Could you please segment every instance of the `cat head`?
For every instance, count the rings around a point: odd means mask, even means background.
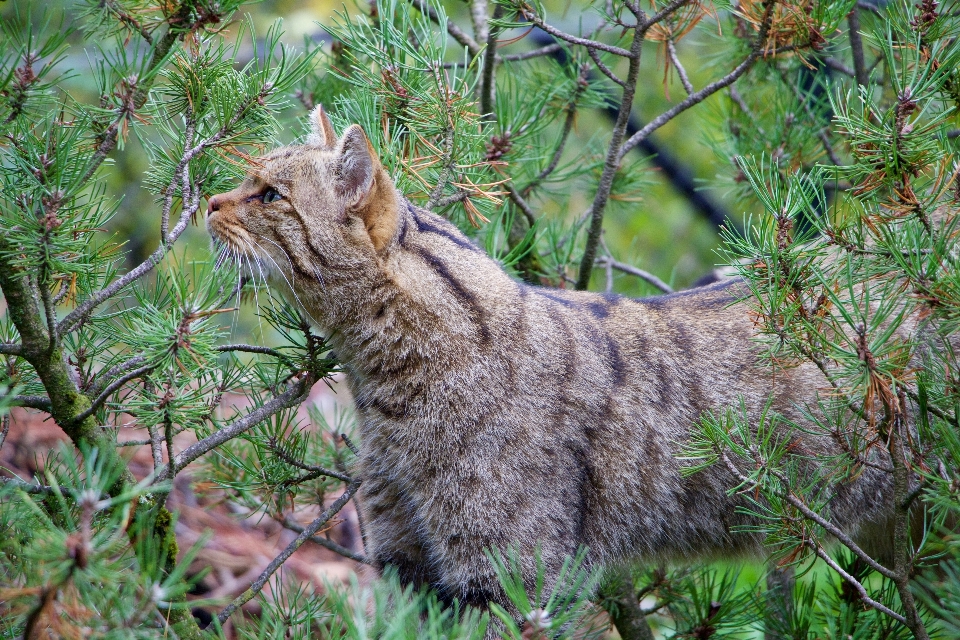
[[[209,198],[207,224],[208,232],[235,257],[248,260],[253,270],[260,269],[299,292],[316,288],[318,282],[325,284],[356,278],[364,271],[373,268],[396,234],[399,207],[402,200],[360,126],[351,124],[339,139],[322,107],[318,106],[311,115],[313,130],[304,144],[280,148],[258,159],[246,178],[235,190]]]

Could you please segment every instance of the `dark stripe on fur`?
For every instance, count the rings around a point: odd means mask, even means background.
[[[482,343],[488,345],[492,337],[486,322],[486,312],[473,293],[464,287],[451,273],[443,261],[428,251],[419,247],[416,252],[449,286],[458,299],[468,307],[471,316],[478,325]]]
[[[431,233],[441,236],[460,247],[471,251],[484,253],[479,248],[467,239],[459,236],[453,232],[434,225],[433,223],[422,217],[419,214],[412,204],[408,202],[408,211],[410,212],[419,232]]]

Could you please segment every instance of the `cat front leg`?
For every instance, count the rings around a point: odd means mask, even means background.
[[[424,550],[423,542],[418,525],[415,510],[394,482],[383,476],[367,472],[364,477],[358,496],[359,507],[366,522],[367,550],[373,567],[382,573],[388,566],[396,570],[401,583],[419,586],[435,583],[436,579]]]

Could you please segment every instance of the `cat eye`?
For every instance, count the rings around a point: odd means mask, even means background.
[[[283,196],[273,189],[269,187],[263,194],[261,199],[264,204],[268,204],[283,199]]]

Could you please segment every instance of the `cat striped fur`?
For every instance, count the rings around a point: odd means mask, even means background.
[[[412,204],[396,189],[358,125],[350,126],[339,140],[321,107],[317,109],[308,143],[273,151],[237,189],[210,199],[208,230],[235,251],[270,266],[272,283],[303,308],[328,337],[343,365],[356,406],[361,434],[359,507],[367,523],[368,551],[376,566],[393,565],[405,581],[433,585],[446,597],[482,607],[491,601],[507,604],[483,549],[517,545],[525,578],[532,587],[535,571],[534,550],[539,547],[551,583],[565,558],[586,544],[591,565],[637,560],[652,562],[760,552],[761,538],[733,530],[751,523],[737,508],[745,499],[726,490],[739,484],[721,464],[687,478],[677,455],[700,415],[742,402],[755,422],[773,391],[773,410],[802,423],[801,407],[829,385],[812,364],[775,372],[760,361],[751,316],[736,279],[677,294],[637,300],[611,295],[540,288],[516,281],[448,221]],[[829,487],[831,520],[863,544],[883,545],[890,516],[889,479],[869,466],[851,482]],[[783,435],[812,457],[838,451],[831,437],[798,431]]]

